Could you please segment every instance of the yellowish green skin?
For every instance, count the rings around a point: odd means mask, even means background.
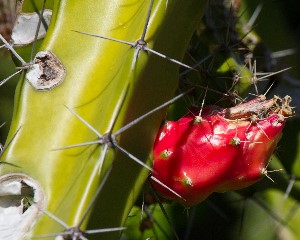
[[[122,226],[148,173],[146,170],[115,149],[109,149],[104,161],[100,158],[102,147],[97,145],[54,151],[54,149],[74,144],[96,140],[97,136],[73,115],[66,107],[71,108],[102,134],[113,132],[172,97],[177,86],[178,72],[178,65],[142,51],[135,57],[138,50],[126,45],[77,33],[76,30],[134,42],[141,37],[150,1],[134,1],[124,0],[104,1],[56,0],[54,4],[52,20],[40,50],[47,50],[53,52],[63,64],[67,72],[64,82],[51,90],[42,92],[36,91],[26,80],[23,73],[16,91],[14,115],[8,139],[12,138],[16,131],[20,129],[13,142],[0,160],[19,166],[19,168],[3,164],[0,171],[1,175],[9,173],[24,173],[38,181],[45,191],[47,198],[47,210],[71,226],[76,226],[80,220],[108,168],[113,164],[112,172],[98,200],[94,211],[98,218],[95,228]],[[184,56],[190,38],[202,15],[205,1],[194,0],[187,2],[176,0],[171,1],[159,0],[154,3],[149,25],[145,39],[149,47],[178,60]],[[154,138],[164,115],[163,111],[152,115],[117,138],[118,144],[145,162],[151,150]],[[37,222],[32,231],[32,235],[36,235],[62,231],[63,227],[44,214]],[[118,239],[119,233],[110,233],[102,239]]]

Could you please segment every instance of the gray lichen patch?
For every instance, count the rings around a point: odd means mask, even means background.
[[[45,195],[43,190],[39,184],[34,180],[26,175],[22,174],[8,174],[0,177],[0,239],[12,239],[16,240],[20,239],[26,239],[26,236],[28,236],[30,230],[38,218],[42,213],[41,209],[45,208]]]
[[[16,19],[12,32],[11,38],[13,43],[16,47],[20,46],[24,46],[33,43],[36,33],[38,27],[39,19],[39,15],[36,13],[19,13],[16,17]],[[43,18],[38,32],[37,39],[39,39],[44,38],[46,34],[47,28],[49,26],[52,14],[52,10],[46,9],[45,9],[43,13]]]
[[[64,79],[66,74],[66,70],[63,65],[60,61],[52,52],[48,51],[42,51],[38,52],[34,59],[32,64],[26,74],[26,78],[33,88],[39,91],[45,91],[50,90],[62,83]]]

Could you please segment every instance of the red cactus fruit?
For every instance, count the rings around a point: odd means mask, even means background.
[[[287,96],[283,99],[276,97],[267,101],[263,95],[248,102],[226,109],[221,109],[210,106],[203,109],[201,116],[191,113],[176,121],[168,121],[160,130],[154,145],[154,163],[152,176],[170,188],[183,198],[180,198],[156,181],[152,183],[160,193],[167,198],[175,200],[186,206],[194,206],[205,199],[214,192],[224,192],[244,188],[260,180],[265,173],[268,160],[274,151],[284,126],[285,118],[293,113],[289,105],[291,99]]]

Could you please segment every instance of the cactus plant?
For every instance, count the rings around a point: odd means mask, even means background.
[[[257,69],[258,64],[248,55],[258,51],[259,39],[254,32],[248,33],[241,19],[236,17],[239,13],[239,2],[194,0],[186,2],[175,0],[162,0],[132,1],[128,0],[100,1],[55,0],[33,1],[17,1],[17,20],[13,29],[12,41],[8,42],[1,36],[2,46],[9,49],[18,68],[16,73],[21,73],[15,95],[13,116],[6,142],[1,150],[0,180],[1,208],[4,217],[0,224],[0,239],[18,239],[37,237],[54,237],[66,239],[119,239],[126,225],[129,229],[131,213],[141,215],[138,207],[132,208],[135,202],[139,203],[139,193],[152,168],[152,158],[156,156],[155,148],[152,157],[152,148],[161,123],[165,117],[168,105],[174,103],[168,110],[168,119],[180,117],[197,103],[216,104],[223,108],[236,106],[247,108],[247,104],[242,104],[248,92],[268,94],[273,85],[259,83],[264,79],[286,71],[286,67],[273,70],[261,76]],[[276,178],[277,186],[272,182],[256,185],[239,193],[243,197],[251,196],[251,191],[264,191],[268,197],[268,190],[275,188],[284,193],[290,179]],[[147,203],[145,210],[147,217],[143,220],[145,224],[162,217],[160,210]],[[160,180],[154,165],[152,179],[160,189],[180,195],[176,189]],[[160,207],[167,206],[168,217],[160,222],[171,225],[172,207],[159,203]],[[294,187],[288,194],[299,202],[300,197],[298,188]],[[264,154],[260,172],[267,163],[273,146]],[[127,228],[121,238],[136,238]],[[11,80],[6,77],[0,84],[3,89]],[[237,190],[223,179],[220,183],[230,185],[226,190]],[[255,131],[260,132],[260,123],[260,119]],[[151,237],[152,230],[142,237]],[[275,116],[269,115],[266,120],[272,120]],[[160,233],[155,237],[165,238]],[[23,32],[29,28],[30,34]]]

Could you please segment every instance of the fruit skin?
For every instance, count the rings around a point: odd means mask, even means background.
[[[269,159],[274,151],[279,140],[283,129],[285,120],[282,115],[284,106],[282,99],[275,97],[270,100],[258,98],[232,108],[226,109],[220,109],[210,106],[203,109],[202,116],[195,112],[189,114],[176,121],[167,121],[164,126],[160,129],[154,144],[154,163],[152,176],[156,178],[180,195],[184,199],[181,199],[159,184],[153,183],[155,187],[164,197],[175,200],[188,207],[195,205],[206,199],[212,192],[222,192],[235,190],[247,187],[261,179],[266,173],[266,166]],[[255,108],[257,112],[246,115],[247,108],[252,110]],[[238,119],[237,109],[243,109],[242,117]],[[234,117],[230,118],[230,112],[234,112]]]

